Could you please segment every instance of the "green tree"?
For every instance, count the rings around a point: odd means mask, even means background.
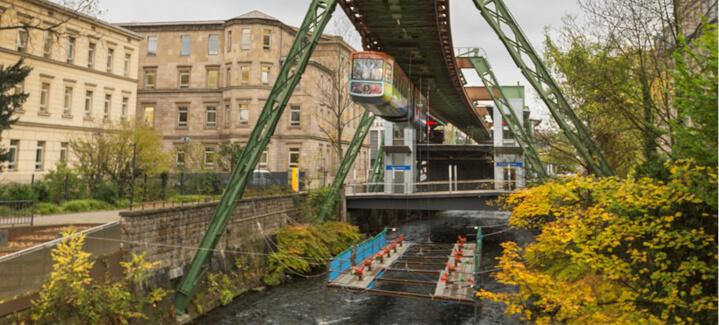
[[[62,203],[65,199],[67,189],[67,200],[78,200],[86,197],[86,185],[83,180],[79,178],[75,171],[69,168],[66,162],[57,162],[55,169],[51,170],[43,177],[43,181],[47,184],[50,194],[52,202],[57,204]]]
[[[676,63],[670,73],[674,80],[674,88],[668,90],[668,96],[674,95],[674,105],[679,114],[679,119],[672,122],[675,144],[673,148],[675,157],[693,157],[701,166],[717,166],[717,149],[719,145],[717,139],[718,131],[718,88],[717,71],[718,67],[717,24],[704,27],[703,34],[689,45],[682,40],[683,51],[676,52],[673,56]]]
[[[162,148],[162,138],[156,131],[143,125],[126,121],[119,121],[104,128],[100,131],[70,140],[70,147],[78,159],[73,163],[78,171],[88,183],[89,187],[94,191],[99,184],[105,181],[128,181],[132,178],[133,162],[133,154],[136,158],[135,169],[135,177],[142,175],[154,176],[169,168],[170,157]],[[130,144],[136,144],[135,148]],[[136,148],[136,153],[132,153]]]
[[[217,163],[221,169],[232,172],[234,168],[239,161],[240,156],[243,148],[242,145],[237,142],[223,141],[218,144]]]
[[[29,74],[32,68],[23,65],[24,62],[22,58],[14,65],[7,67],[0,65],[0,136],[3,130],[10,129],[12,124],[16,123],[17,119],[12,117],[16,109],[20,109],[22,105],[30,95],[17,91],[16,85],[21,84]],[[0,171],[2,171],[2,162],[8,161],[10,157],[8,149],[0,146]]]

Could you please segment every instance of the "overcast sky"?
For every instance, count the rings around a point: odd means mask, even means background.
[[[101,18],[112,23],[129,22],[187,21],[200,20],[223,20],[238,16],[253,10],[258,10],[276,18],[288,25],[299,26],[311,1],[307,0],[211,0],[197,1],[175,0],[100,0],[99,6],[103,11]],[[537,99],[534,91],[526,81],[497,37],[481,16],[471,0],[451,0],[450,6],[454,47],[479,47],[483,48],[501,85],[514,85],[518,82],[525,86],[527,104],[532,112],[532,116],[546,120],[548,116],[547,110],[543,103]],[[506,4],[532,44],[540,53],[543,49],[543,32],[546,25],[556,30],[562,27],[562,17],[568,14],[578,14],[580,10],[575,0],[505,0]],[[469,73],[465,72],[471,85],[482,85],[478,78],[472,78]],[[339,8],[335,11],[333,19],[346,18],[343,11]],[[331,24],[327,32],[332,32]]]

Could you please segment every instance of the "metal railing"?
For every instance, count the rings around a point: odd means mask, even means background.
[[[0,302],[40,290],[44,281],[48,279],[53,270],[52,251],[64,238],[60,238],[4,256],[0,258]],[[120,249],[120,238],[121,230],[119,221],[106,224],[82,231],[87,236],[84,242],[83,251],[90,253],[94,257],[100,256],[116,252]]]
[[[21,200],[17,201],[0,201],[0,227],[5,226],[28,225],[32,226],[34,221],[34,214],[35,202],[32,200]]]
[[[425,192],[445,192],[462,191],[485,190],[505,189],[503,185],[497,188],[494,180],[479,180],[455,181],[442,181],[411,183],[393,183],[389,185],[401,191],[391,191],[394,193],[406,193],[405,189],[412,187],[413,189],[412,193]],[[346,194],[375,193],[383,193],[385,188],[386,183],[360,183],[356,184],[346,184]],[[373,192],[368,191],[373,186],[377,190]],[[507,185],[512,182],[503,182]]]

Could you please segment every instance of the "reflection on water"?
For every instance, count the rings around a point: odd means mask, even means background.
[[[305,278],[296,277],[292,283],[260,292],[251,292],[237,298],[227,306],[216,309],[196,320],[193,324],[458,324],[520,324],[519,318],[504,316],[502,304],[484,302],[484,307],[477,310],[478,316],[475,323],[475,307],[465,305],[445,305],[427,300],[382,296],[325,289],[327,275]],[[405,241],[417,243],[453,243],[458,235],[467,236],[468,240],[474,240],[476,233],[475,226],[482,226],[485,236],[481,270],[491,270],[497,262],[493,259],[501,253],[500,243],[506,241],[525,243],[533,238],[529,233],[513,230],[490,235],[505,229],[510,214],[503,212],[450,211],[429,214],[424,213],[422,218],[397,227],[396,233],[405,235]],[[485,289],[493,291],[510,291],[514,289],[497,283],[489,277],[484,276],[482,281]]]

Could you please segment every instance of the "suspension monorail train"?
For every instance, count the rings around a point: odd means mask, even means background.
[[[426,115],[423,111],[427,108],[427,101],[419,89],[414,86],[396,63],[393,57],[382,52],[363,51],[351,53],[351,70],[349,86],[349,92],[352,100],[360,104],[366,109],[388,121],[396,123],[408,122],[415,128],[422,129],[426,124]]]

